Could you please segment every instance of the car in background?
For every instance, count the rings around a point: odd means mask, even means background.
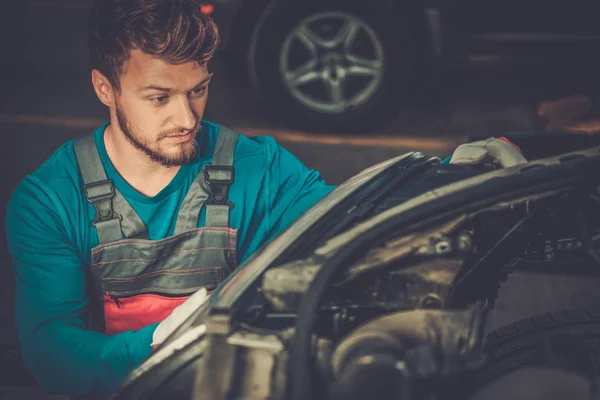
[[[590,56],[598,61],[597,51],[600,44],[600,27],[597,23],[596,0],[576,0],[568,2],[549,2],[541,0],[520,1],[430,0],[376,0],[365,2],[354,0],[207,0],[205,5],[221,30],[223,54],[237,67],[248,73],[254,87],[266,101],[274,116],[294,125],[311,130],[347,132],[368,130],[389,121],[412,99],[421,94],[426,102],[428,94],[452,67],[465,64],[470,56],[526,57],[530,59],[545,57],[551,60],[570,59],[583,63]]]

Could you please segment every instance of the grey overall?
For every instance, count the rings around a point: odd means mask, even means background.
[[[238,135],[221,126],[211,164],[205,165],[191,186],[178,213],[174,235],[161,240],[149,240],[146,227],[135,211],[106,175],[93,136],[82,137],[75,140],[75,152],[83,180],[87,199],[96,208],[96,217],[93,223],[99,235],[99,245],[91,250],[90,297],[89,328],[110,335],[130,330],[138,330],[146,326],[163,320],[180,304],[202,287],[212,292],[237,266],[237,229],[229,228],[229,213],[232,206],[228,199],[228,190],[234,179],[233,158]],[[202,207],[206,207],[206,225],[198,229],[198,220]]]

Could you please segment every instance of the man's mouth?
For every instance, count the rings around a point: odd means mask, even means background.
[[[179,143],[188,141],[189,140],[193,137],[192,132],[188,132],[190,133],[179,135],[175,135],[167,136],[167,140],[168,139],[171,141]]]

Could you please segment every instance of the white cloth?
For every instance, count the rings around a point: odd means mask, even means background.
[[[516,147],[500,139],[490,138],[485,140],[464,144],[457,147],[452,156],[450,164],[463,164],[472,165],[477,164],[492,163],[501,167],[506,168],[521,164],[527,163],[526,159]]]
[[[155,347],[159,345],[174,332],[176,328],[184,322],[208,297],[206,288],[204,288],[197,291],[184,302],[174,309],[170,315],[158,325],[153,334],[152,341],[152,347]]]

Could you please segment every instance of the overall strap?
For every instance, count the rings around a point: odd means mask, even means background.
[[[205,165],[204,169],[200,172],[192,184],[179,211],[174,234],[177,235],[197,228],[200,211],[206,204],[207,210],[205,226],[229,227],[229,212],[231,205],[227,198],[229,186],[233,181],[233,154],[238,135],[221,126],[217,139],[213,156],[213,163]]]
[[[229,227],[229,213],[233,205],[228,198],[229,188],[234,181],[234,173],[233,162],[235,149],[238,139],[238,135],[225,127],[221,126],[215,147],[211,164],[207,164],[204,169],[204,177],[210,191],[210,195],[206,203],[206,226],[225,227]]]
[[[93,134],[74,139],[74,148],[77,161],[84,183],[85,194],[88,202],[92,203],[96,211],[96,219],[92,222],[98,231],[99,243],[103,244],[123,239],[123,233],[128,237],[147,238],[147,228],[128,202],[116,189],[112,180],[108,179],[100,158]],[[118,215],[115,210],[119,211]]]

